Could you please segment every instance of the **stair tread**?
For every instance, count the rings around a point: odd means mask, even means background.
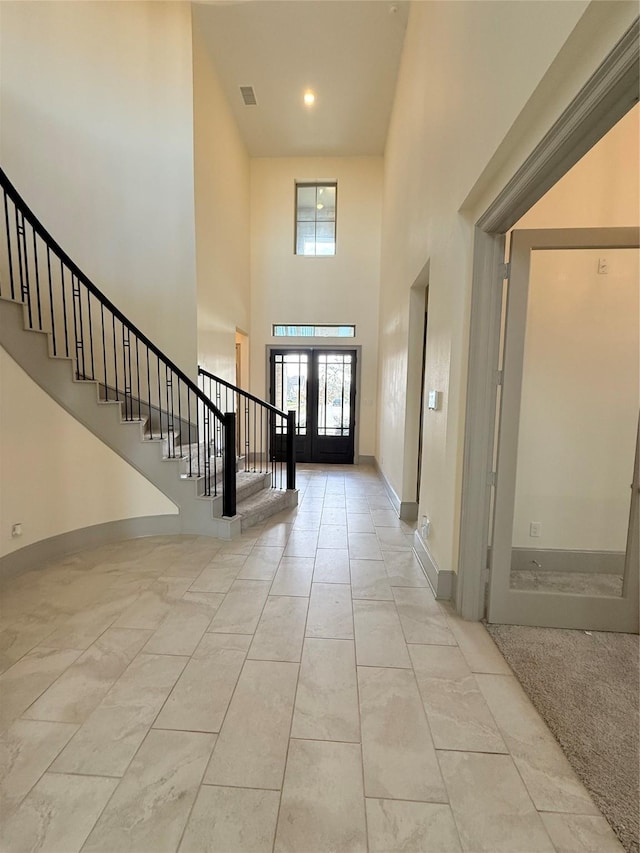
[[[270,489],[266,489],[258,493],[238,502],[236,510],[237,514],[244,516],[258,509],[262,509],[270,504],[278,504],[286,500],[287,490],[275,489]]]

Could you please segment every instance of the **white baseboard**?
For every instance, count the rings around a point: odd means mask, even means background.
[[[436,599],[441,600],[452,600],[454,591],[455,573],[450,571],[441,570],[434,561],[424,542],[417,531],[414,532],[414,551],[434,592]]]

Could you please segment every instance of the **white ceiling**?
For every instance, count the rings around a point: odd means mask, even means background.
[[[193,5],[194,24],[202,34],[251,157],[382,155],[384,148],[408,13],[409,2],[380,0],[232,0],[228,2],[198,2]],[[239,86],[253,86],[258,105],[245,107]],[[316,103],[311,109],[304,106],[302,98],[306,89],[316,92]]]

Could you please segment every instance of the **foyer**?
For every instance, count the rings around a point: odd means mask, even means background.
[[[1,783],[2,850],[119,853],[283,851],[294,853],[422,851],[612,853],[622,849],[482,625],[458,619],[448,603],[436,602],[411,548],[413,528],[397,517],[374,467],[309,465],[299,467],[300,505],[228,542],[195,536],[153,536],[88,549],[5,581],[1,596],[4,631],[0,708],[4,777]]]

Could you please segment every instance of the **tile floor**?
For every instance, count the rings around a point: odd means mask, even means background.
[[[446,604],[436,602],[411,551],[412,528],[396,518],[379,478],[370,467],[300,467],[300,506],[229,543],[198,537],[152,537],[87,550],[13,579],[4,585],[0,688],[2,851],[189,853],[374,851],[611,853],[622,850],[481,624],[461,621]]]

